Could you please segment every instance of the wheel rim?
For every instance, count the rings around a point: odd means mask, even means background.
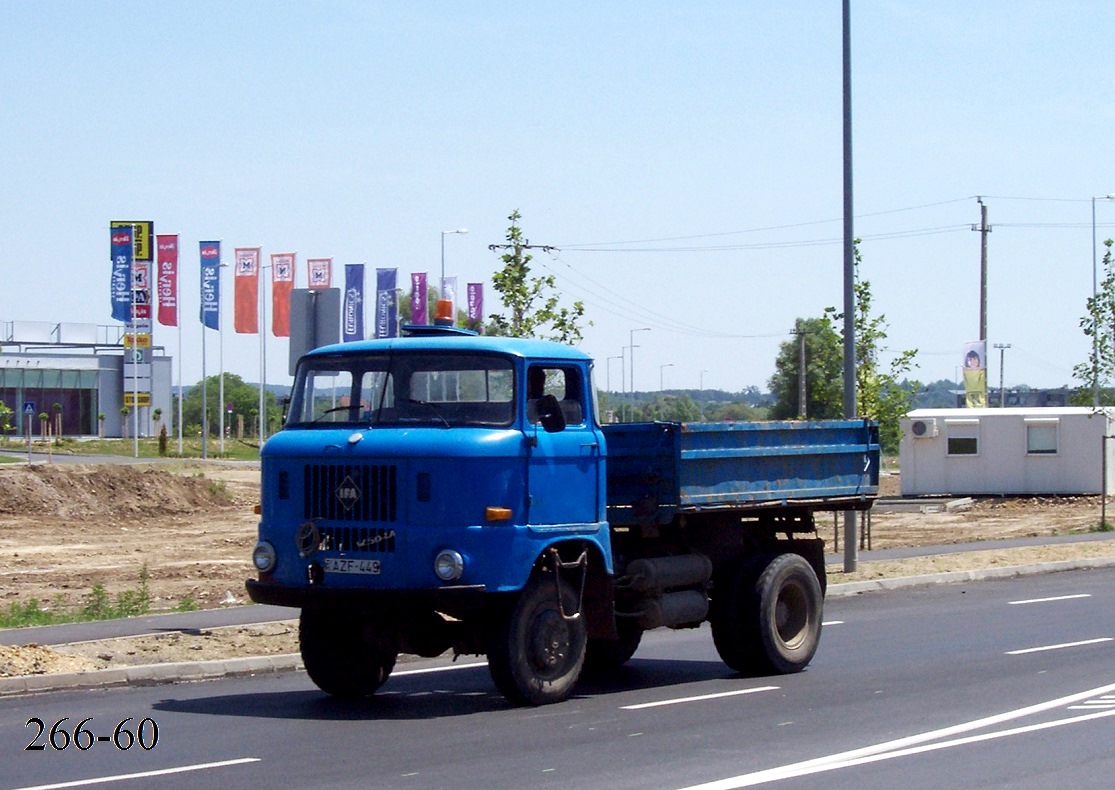
[[[529,654],[527,657],[533,667],[545,675],[556,676],[562,673],[571,653],[570,645],[571,639],[569,627],[558,612],[551,610],[542,611],[535,619],[528,645]]]
[[[806,590],[798,583],[788,583],[780,590],[775,606],[775,627],[779,638],[787,648],[793,650],[799,648],[806,640],[809,634],[810,608]]]

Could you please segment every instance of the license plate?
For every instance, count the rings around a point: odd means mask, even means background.
[[[324,570],[329,573],[379,575],[381,571],[381,560],[334,558],[324,558]]]

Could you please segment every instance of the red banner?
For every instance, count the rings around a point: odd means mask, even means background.
[[[258,294],[261,248],[235,248],[234,279],[234,332],[252,334],[259,333],[258,310]]]
[[[178,282],[178,235],[156,235],[157,285],[158,309],[157,321],[164,326],[178,326],[178,318],[177,288]]]
[[[271,254],[272,288],[272,334],[277,337],[290,337],[290,300],[294,282],[295,253],[288,254]]]

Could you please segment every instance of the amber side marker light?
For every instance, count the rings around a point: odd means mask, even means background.
[[[256,504],[253,508],[253,510],[254,514],[259,515],[261,514],[261,504]]]
[[[485,511],[485,517],[487,521],[510,521],[512,518],[512,512],[510,508],[494,507],[487,507]]]

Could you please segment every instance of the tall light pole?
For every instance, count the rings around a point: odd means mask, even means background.
[[[699,385],[699,389],[704,390],[703,379],[704,374],[708,372],[707,368],[700,371]]]
[[[668,363],[660,365],[660,392],[664,390],[664,369],[668,367],[672,367],[675,365],[672,363]]]
[[[1098,294],[1097,271],[1096,213],[1096,200],[1115,200],[1115,193],[1102,196],[1095,196],[1091,198],[1092,240],[1092,269],[1093,291],[1093,305],[1095,305]],[[1093,336],[1093,357],[1092,361],[1093,369],[1092,391],[1093,395],[1093,407],[1098,407],[1099,396],[1098,381],[1098,333],[1099,327],[1094,327]]]
[[[995,343],[993,347],[1000,350],[1000,408],[1004,408],[1005,404],[1004,373],[1004,369],[1005,349],[1011,348],[1011,344],[1007,343]]]
[[[460,228],[455,230],[441,231],[441,280],[438,287],[441,291],[441,298],[445,298],[444,293],[445,267],[445,236],[452,234],[468,234],[468,228]]]
[[[643,329],[632,329],[630,336],[630,343],[628,347],[631,351],[631,396],[634,397],[634,350],[636,350],[637,346],[634,342],[634,333],[639,332],[650,332],[650,326],[643,326]]]

